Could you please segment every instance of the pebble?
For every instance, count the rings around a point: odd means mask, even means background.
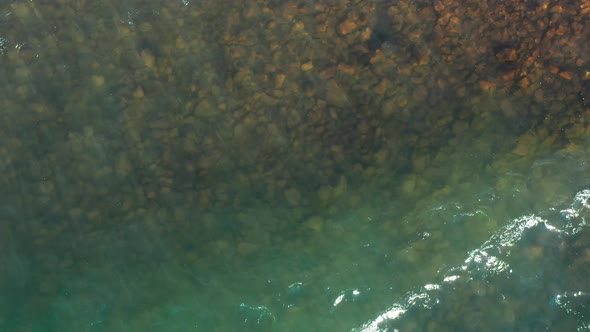
[[[353,21],[349,19],[340,24],[338,27],[338,32],[342,35],[347,35],[358,28],[358,25]]]
[[[257,252],[259,248],[258,247],[258,246],[252,243],[244,242],[240,242],[237,246],[238,253],[242,256],[249,256]]]
[[[288,188],[284,193],[286,199],[288,203],[292,206],[299,206],[301,198],[301,195],[297,189],[293,188]]]
[[[309,229],[315,232],[321,232],[323,227],[324,222],[322,218],[318,216],[312,216],[305,222],[305,226]]]

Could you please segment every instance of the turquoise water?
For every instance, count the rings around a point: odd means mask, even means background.
[[[484,66],[498,56],[473,60],[469,52],[457,47],[449,61],[440,35],[428,34],[429,5],[421,2],[415,12],[425,23],[407,25],[397,15],[415,4],[369,1],[361,5],[347,2],[197,2],[100,1],[51,3],[15,2],[0,5],[0,270],[0,331],[588,331],[590,236],[586,221],[590,216],[590,114],[585,107],[585,80],[562,82],[543,76],[538,91],[495,82],[497,72],[512,69],[512,64],[474,72],[465,63]],[[496,40],[480,39],[497,49]]]

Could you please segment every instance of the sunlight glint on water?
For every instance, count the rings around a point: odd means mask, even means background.
[[[587,231],[586,219],[590,217],[590,189],[586,189],[576,193],[571,205],[558,211],[562,219],[548,221],[536,215],[524,216],[516,219],[503,227],[479,248],[469,253],[464,265],[455,268],[451,268],[441,273],[442,282],[438,284],[427,284],[420,290],[416,292],[410,292],[403,301],[394,304],[377,318],[358,329],[352,330],[360,332],[397,331],[397,320],[402,320],[408,310],[429,310],[436,306],[446,306],[440,297],[440,291],[449,288],[453,293],[456,289],[465,288],[467,284],[490,280],[494,275],[501,274],[509,275],[513,273],[510,264],[505,261],[510,256],[514,246],[535,227],[540,226],[543,232],[551,233],[555,238],[572,237],[582,231]],[[577,331],[586,331],[590,329],[584,310],[588,308],[587,304],[580,305],[575,303],[590,300],[590,293],[582,291],[567,291],[554,295],[553,303],[578,320]],[[454,284],[463,281],[461,285]]]

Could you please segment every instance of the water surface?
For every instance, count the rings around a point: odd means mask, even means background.
[[[584,30],[573,33],[564,58],[541,53],[538,64],[528,64],[527,44],[536,29],[517,42],[505,30],[514,28],[511,19],[504,25],[493,24],[500,12],[522,14],[518,7],[489,7],[488,21],[480,14],[481,4],[465,3],[465,7],[417,2],[287,2],[98,1],[60,3],[13,2],[0,5],[0,172],[0,331],[491,331],[588,330],[588,245],[590,122],[585,102],[585,76]],[[582,9],[563,10],[531,3],[530,16],[550,10],[552,22],[575,25]],[[446,12],[472,18],[459,27],[442,22]],[[527,15],[522,24],[538,21]],[[479,32],[459,32],[472,26]]]

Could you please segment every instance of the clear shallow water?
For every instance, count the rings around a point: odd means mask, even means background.
[[[544,103],[531,103],[526,95],[481,92],[470,81],[439,88],[461,71],[441,61],[432,48],[433,66],[403,77],[404,70],[415,68],[410,51],[429,46],[384,45],[382,56],[397,63],[368,65],[355,44],[342,36],[343,24],[336,35],[324,34],[315,20],[327,9],[315,8],[310,16],[305,5],[259,9],[205,2],[198,6],[190,3],[112,3],[105,1],[92,6],[31,6],[16,2],[2,8],[0,50],[3,70],[2,99],[0,237],[0,331],[374,331],[587,330],[588,194],[588,146],[585,113],[572,106],[573,119],[558,124],[532,115],[548,113]],[[292,65],[311,49],[312,64]],[[288,46],[280,53],[269,53],[277,39]],[[38,30],[51,30],[50,38],[38,38]],[[347,6],[333,6],[331,16]],[[261,14],[268,26],[258,24]]]
[[[12,284],[4,303],[3,328],[8,331],[23,328],[45,331],[107,331],[266,330],[289,331],[305,330],[404,331],[411,330],[456,331],[521,329],[583,330],[587,327],[586,245],[589,196],[584,153],[559,151],[531,163],[527,171],[490,177],[417,201],[414,208],[404,210],[393,203],[339,211],[332,220],[324,221],[322,232],[306,227],[280,241],[270,242],[257,251],[233,236],[214,242],[204,254],[182,244],[184,238],[200,238],[188,226],[181,232],[168,229],[170,217],[164,213],[147,222],[129,222],[115,229],[71,234],[68,245],[79,249],[75,263],[69,263],[56,278],[46,278],[38,287],[57,287],[55,294],[47,296],[34,289],[33,281],[41,270],[26,255],[23,244],[13,243],[14,252],[4,256],[5,281]],[[557,201],[538,204],[539,194],[521,188],[505,197],[495,188],[502,180],[506,176],[516,188],[518,178],[532,188],[540,181],[559,184],[552,193]],[[253,210],[209,212],[207,218],[232,220],[254,218],[280,219],[294,212],[290,210]],[[49,256],[54,266],[67,265],[67,259]]]

